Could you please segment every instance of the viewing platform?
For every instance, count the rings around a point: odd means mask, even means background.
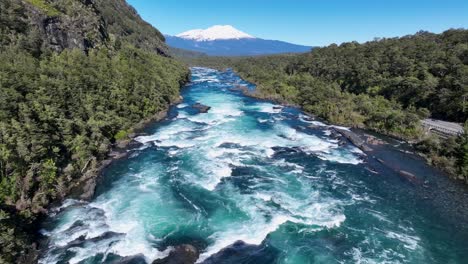
[[[458,123],[444,121],[440,120],[432,119],[425,119],[423,120],[422,121],[422,125],[425,130],[443,137],[447,137],[456,136],[460,135],[464,133],[464,130],[462,125]]]

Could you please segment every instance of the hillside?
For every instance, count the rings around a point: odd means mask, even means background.
[[[123,0],[108,1],[100,0],[2,0],[0,4],[0,105],[0,263],[34,263],[35,255],[34,235],[37,231],[36,221],[46,212],[50,203],[63,198],[80,182],[94,177],[110,149],[116,142],[124,141],[140,121],[158,117],[164,114],[170,104],[178,100],[180,87],[188,79],[188,69],[170,57],[162,34],[141,19],[132,7]]]

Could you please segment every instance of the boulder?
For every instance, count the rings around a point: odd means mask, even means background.
[[[143,146],[144,144],[138,141],[134,140],[133,140],[129,142],[127,146],[127,148],[131,149],[135,149]]]
[[[276,263],[276,259],[277,253],[273,248],[262,245],[251,245],[246,243],[242,241],[236,241],[236,242],[224,248],[218,252],[206,259],[203,263],[206,264],[231,263]]]
[[[351,143],[359,148],[363,151],[365,152],[372,151],[372,149],[368,147],[365,141],[361,139],[358,135],[353,132],[348,130],[335,128],[335,131],[339,133],[344,137],[348,139]]]
[[[338,139],[342,137],[340,133],[339,133],[334,129],[332,129],[330,134],[330,138],[334,139]]]
[[[198,251],[194,246],[186,244],[176,246],[169,254],[167,257],[160,259],[154,260],[152,264],[192,264],[196,262],[199,256],[199,252]]]
[[[384,141],[373,136],[371,136],[369,135],[366,139],[366,143],[372,145],[382,145],[386,143]]]
[[[405,179],[411,183],[416,184],[421,184],[421,180],[416,176],[408,171],[400,170],[398,172],[400,176],[401,176]]]
[[[211,107],[204,105],[200,103],[197,103],[191,106],[199,111],[199,113],[207,113],[210,108],[211,110]]]
[[[127,153],[126,152],[116,151],[112,151],[110,152],[109,152],[108,156],[112,159],[119,159],[125,157]]]

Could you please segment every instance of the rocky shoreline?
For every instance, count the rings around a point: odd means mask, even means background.
[[[82,176],[71,186],[65,191],[66,195],[52,202],[45,213],[37,221],[39,224],[45,216],[46,217],[51,208],[54,208],[61,204],[65,199],[69,198],[88,201],[94,196],[96,188],[103,171],[114,161],[126,158],[131,154],[130,150],[137,147],[141,144],[134,139],[137,137],[144,134],[141,132],[150,125],[163,120],[167,117],[170,107],[180,103],[183,99],[181,95],[176,100],[169,105],[166,109],[155,114],[150,117],[140,121],[131,128],[132,133],[130,134],[124,139],[116,141],[111,147],[107,154],[106,158],[102,160],[98,160],[95,158],[90,158],[83,168],[82,171]],[[47,242],[39,234],[35,234],[33,249],[34,247],[36,249],[27,254],[24,261],[21,263],[36,263],[39,257],[41,249]],[[38,229],[34,232],[38,233]]]
[[[360,149],[365,154],[365,160],[367,164],[366,169],[373,174],[392,177],[392,175],[398,177],[401,181],[405,182],[413,187],[415,192],[421,199],[426,200],[433,205],[440,215],[449,215],[453,216],[449,221],[461,228],[468,228],[468,186],[460,181],[455,181],[444,172],[438,168],[428,164],[427,160],[413,149],[412,143],[392,135],[384,135],[374,131],[360,128],[353,128],[346,130],[334,127],[328,127],[341,143],[344,139]],[[279,104],[283,106],[301,108],[296,105],[292,105],[275,98],[268,98],[251,91],[246,86],[238,86],[230,89],[240,91],[246,96]],[[311,120],[317,120],[314,116],[308,113],[304,112]]]
[[[347,130],[332,126],[326,128],[332,132],[331,137],[339,141],[339,145],[351,143],[365,153],[366,167],[372,174],[380,174],[384,171],[390,171],[398,175],[404,181],[411,185],[423,196],[434,197],[434,192],[441,186],[439,181],[435,186],[433,182],[422,176],[410,166],[395,166],[391,156],[401,154],[410,156],[414,154],[399,149],[400,142],[390,142],[391,138],[382,138],[380,134],[372,135],[370,131],[355,129]],[[105,159],[97,163],[98,166],[87,168],[78,184],[73,187],[72,198],[87,200],[92,199],[102,171],[114,161],[128,157],[132,150],[138,147],[140,143],[133,140],[138,136],[143,135],[142,131],[149,125],[163,120],[167,117],[169,108],[139,123],[132,129],[135,133],[129,134],[127,138],[115,143]],[[460,186],[456,186],[443,198],[438,198],[441,203],[438,207],[442,210],[452,208],[454,212],[449,212],[457,216],[457,219],[468,219],[468,196],[463,197]],[[155,260],[152,264],[191,264],[196,262],[200,253],[198,249],[192,245],[184,244],[173,248],[167,257]],[[236,255],[238,250],[253,247],[239,240],[208,259],[206,263],[215,263],[225,255]],[[121,259],[118,263],[144,263],[144,256],[136,255]],[[237,87],[231,89],[240,91],[247,96],[265,100],[272,100],[256,96],[246,88]],[[197,103],[191,106],[201,114],[207,112],[211,107]],[[447,206],[447,201],[457,201],[461,202],[457,205],[451,204]],[[443,177],[442,182],[449,187],[451,182],[447,185],[448,177]],[[179,98],[174,104],[179,104],[183,98]],[[275,101],[284,106],[294,106]],[[309,115],[310,120],[315,120],[315,117]]]
[[[142,144],[134,139],[140,136],[145,135],[144,130],[150,125],[163,120],[168,116],[170,108],[171,107],[182,102],[183,99],[181,95],[177,100],[172,103],[166,110],[157,113],[149,118],[141,121],[132,128],[133,133],[129,134],[126,138],[115,142],[109,151],[106,159],[99,161],[95,161],[94,166],[86,166],[83,170],[83,175],[77,183],[70,187],[69,194],[65,197],[74,199],[87,201],[93,198],[97,186],[104,170],[115,161],[127,158],[132,152],[131,150],[139,147]],[[154,260],[152,264],[192,264],[196,262],[200,254],[197,248],[188,244],[184,244],[175,247],[170,251],[168,256],[164,258]],[[146,263],[145,259],[143,255],[127,256],[118,261],[119,264],[130,263]],[[197,103],[191,106],[200,114],[207,113],[211,107]],[[53,203],[50,207],[54,207],[64,200],[60,200]],[[39,241],[39,245],[45,245],[48,241]],[[33,258],[37,260],[39,256],[39,250]],[[31,261],[33,264],[35,261]]]

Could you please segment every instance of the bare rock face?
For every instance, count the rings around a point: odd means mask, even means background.
[[[231,263],[275,263],[275,259],[278,253],[278,252],[271,248],[267,247],[263,245],[254,245],[248,244],[242,241],[236,241],[236,242],[224,248],[218,252],[206,259],[203,263],[206,264]],[[262,258],[262,261],[257,261]]]
[[[338,133],[340,134],[347,139],[354,145],[362,150],[362,151],[367,152],[372,150],[366,143],[363,139],[362,139],[356,134],[354,132],[342,129],[339,129],[335,128],[334,130]]]
[[[198,251],[194,246],[186,244],[182,244],[184,245],[176,246],[170,253],[167,257],[153,261],[153,264],[192,264],[196,262],[199,256],[199,252]]]
[[[92,48],[102,46],[110,38],[105,28],[105,23],[96,7],[93,1],[80,1],[72,6],[68,6],[65,10],[58,9],[54,7],[56,14],[52,14],[45,12],[36,6],[29,4],[25,5],[29,18],[29,22],[39,36],[42,41],[42,45],[58,52],[68,49],[78,49],[86,51]]]
[[[124,0],[74,0],[72,4],[67,1],[62,0],[46,1],[43,7],[33,1],[7,0],[1,0],[7,2],[21,3],[23,17],[17,18],[18,22],[24,23],[27,30],[24,34],[37,41],[38,46],[58,52],[68,49],[77,49],[86,52],[94,48],[106,46],[115,42],[126,41],[138,47],[168,57],[168,49],[166,45],[164,36],[156,29],[142,19],[133,8]]]

